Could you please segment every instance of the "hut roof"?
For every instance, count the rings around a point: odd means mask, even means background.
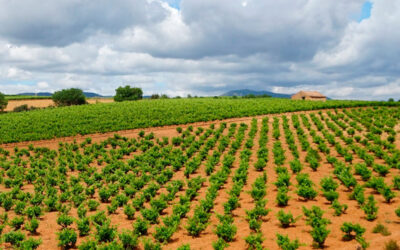
[[[326,96],[325,96],[319,92],[317,91],[300,91],[299,93],[303,94],[301,95],[317,98],[326,98]]]

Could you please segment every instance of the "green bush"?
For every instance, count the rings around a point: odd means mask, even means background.
[[[136,248],[138,245],[138,237],[130,231],[123,231],[123,232],[119,234],[119,238],[122,243],[123,247],[127,250],[131,250],[136,249]]]
[[[19,246],[24,239],[25,241],[25,236],[22,232],[18,231],[10,231],[12,232],[5,233],[3,236],[3,238],[4,242],[9,243],[14,246]]]
[[[188,234],[194,237],[198,237],[203,230],[205,230],[208,225],[208,223],[202,223],[198,217],[196,216],[192,216],[194,217],[189,218],[187,222],[186,228],[188,232]]]
[[[143,218],[139,217],[136,221],[133,226],[134,228],[134,233],[139,236],[146,235],[147,235],[147,231],[149,226],[149,223],[145,220]]]
[[[6,99],[4,94],[0,92],[0,112],[3,112],[7,106],[8,104],[8,100]]]
[[[222,250],[228,247],[229,245],[228,243],[221,238],[218,239],[218,240],[212,243],[213,249],[216,250]]]
[[[237,231],[237,229],[235,225],[233,225],[233,219],[231,216],[223,215],[218,215],[220,222],[221,223],[216,226],[215,232],[220,239],[221,237],[224,241],[229,242],[233,241]]]
[[[43,242],[41,241],[43,240],[39,239],[28,238],[20,243],[20,249],[29,250],[37,249],[40,245]]]
[[[290,201],[290,196],[288,196],[288,188],[286,187],[279,187],[278,190],[276,198],[276,203],[277,201],[278,206],[287,206],[288,204],[289,199]]]
[[[116,227],[115,226],[111,226],[109,221],[108,221],[102,225],[97,225],[96,228],[97,232],[96,235],[96,239],[100,242],[112,242],[114,239],[117,233]]]
[[[72,224],[74,220],[73,221],[73,217],[69,216],[66,214],[62,213],[62,215],[61,213],[57,219],[57,224],[63,227],[64,228],[65,228]]]
[[[98,206],[101,204],[97,201],[92,199],[90,200],[89,200],[87,204],[90,211],[96,211]]]
[[[282,210],[280,210],[277,215],[278,219],[280,222],[282,227],[285,228],[289,227],[290,226],[296,222],[301,216],[294,218],[291,212],[286,213]]]
[[[280,234],[276,234],[277,238],[277,243],[279,247],[280,248],[284,250],[294,250],[298,249],[301,245],[298,239],[291,241],[287,235],[285,236],[284,236]]]
[[[343,240],[350,241],[348,240],[356,239],[356,241],[360,243],[362,248],[365,249],[369,246],[369,242],[368,244],[363,236],[364,232],[365,234],[366,229],[362,227],[358,224],[348,223],[350,222],[346,222],[341,226],[341,230],[346,234],[343,236]]]
[[[379,233],[384,236],[389,236],[391,234],[388,229],[387,227],[380,223],[379,223],[373,228],[372,232],[375,233]]]
[[[25,226],[26,230],[33,234],[35,234],[37,229],[39,226],[39,222],[36,218],[32,218]]]
[[[90,222],[88,218],[82,218],[81,220],[77,220],[76,222],[78,231],[80,236],[85,236],[89,234],[90,230]]]
[[[26,104],[22,104],[24,105],[20,105],[14,108],[13,111],[14,112],[20,112],[29,111],[30,109],[28,105]]]
[[[362,209],[366,215],[366,219],[369,221],[372,221],[376,219],[377,217],[378,208],[376,205],[377,202],[375,201],[374,196],[370,195],[368,198],[367,204],[366,202],[362,207]]]
[[[10,225],[16,230],[20,229],[21,227],[24,223],[24,217],[20,216],[19,217],[15,217],[10,221]]]
[[[57,106],[64,106],[79,105],[86,104],[86,98],[82,90],[74,88],[70,88],[72,89],[64,89],[60,91],[55,92],[52,96],[52,98],[54,102]]]
[[[332,207],[334,210],[334,214],[335,216],[339,216],[344,213],[345,213],[348,207],[348,205],[346,204],[339,204],[341,203],[337,200],[334,200],[332,203],[331,209]]]
[[[136,210],[130,205],[125,205],[124,208],[124,214],[127,216],[128,220],[133,220],[134,218],[134,217]]]
[[[248,246],[248,249],[253,250],[259,249],[263,249],[262,244],[264,240],[262,233],[253,233],[251,234],[245,238],[245,240]]]
[[[165,243],[169,242],[172,236],[176,229],[176,227],[174,226],[166,227],[168,226],[157,226],[156,228],[155,226],[155,231],[154,238],[161,243]]]
[[[114,101],[118,102],[127,101],[131,101],[138,100],[142,99],[143,93],[141,88],[133,88],[128,85],[124,87],[120,87],[116,89],[116,94],[114,97]]]
[[[395,214],[399,217],[400,217],[400,207],[399,207],[395,210]]]
[[[400,246],[398,244],[396,240],[391,239],[390,241],[389,239],[389,241],[385,243],[384,249],[387,250],[400,250]]]
[[[68,248],[72,248],[75,246],[77,239],[77,235],[75,231],[71,229],[65,228],[60,231],[62,232],[57,233],[59,242],[58,245],[59,246],[68,249]]]
[[[343,237],[343,239],[347,241],[350,240],[354,239],[357,237],[363,237],[361,236],[365,233],[366,229],[362,227],[358,224],[348,223],[350,222],[346,222],[341,226],[340,230],[346,234]]]

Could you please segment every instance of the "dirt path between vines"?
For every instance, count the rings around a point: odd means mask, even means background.
[[[99,142],[103,141],[108,138],[112,137],[116,134],[120,135],[124,137],[133,138],[138,136],[139,131],[144,131],[147,133],[153,132],[156,137],[164,137],[162,136],[172,137],[170,136],[176,134],[176,128],[179,127],[186,128],[190,126],[197,127],[206,127],[212,124],[218,124],[222,122],[232,123],[236,123],[240,122],[249,123],[252,118],[260,119],[267,116],[271,117],[284,115],[299,114],[307,114],[311,112],[317,112],[314,110],[309,111],[305,111],[291,112],[276,114],[271,114],[248,117],[234,118],[219,120],[178,125],[172,125],[157,127],[146,128],[142,128],[127,130],[123,130],[111,132],[101,133],[97,133],[85,135],[79,135],[67,137],[63,137],[45,140],[32,141],[28,141],[15,143],[10,143],[0,144],[0,147],[7,150],[14,149],[12,148],[16,147],[22,148],[27,147],[32,144],[36,147],[47,147],[51,149],[58,149],[59,142],[68,143],[72,143],[75,139],[77,143],[83,142],[87,138],[92,138],[92,142]],[[332,109],[324,109],[325,112],[329,110],[334,110]]]

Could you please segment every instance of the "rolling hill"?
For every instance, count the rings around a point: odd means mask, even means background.
[[[232,90],[225,93],[220,96],[245,96],[251,94],[258,96],[256,95],[268,95],[272,97],[281,98],[289,98],[292,96],[288,94],[285,94],[277,93],[266,91],[259,91],[247,89],[242,89],[240,90]]]

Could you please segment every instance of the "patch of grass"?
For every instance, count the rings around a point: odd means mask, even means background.
[[[387,227],[380,223],[379,223],[373,228],[372,232],[375,233],[379,233],[384,236],[392,235],[391,234],[391,232],[389,232]]]
[[[384,249],[387,250],[400,250],[400,247],[395,240],[394,241],[393,239],[385,243],[385,245]]]

